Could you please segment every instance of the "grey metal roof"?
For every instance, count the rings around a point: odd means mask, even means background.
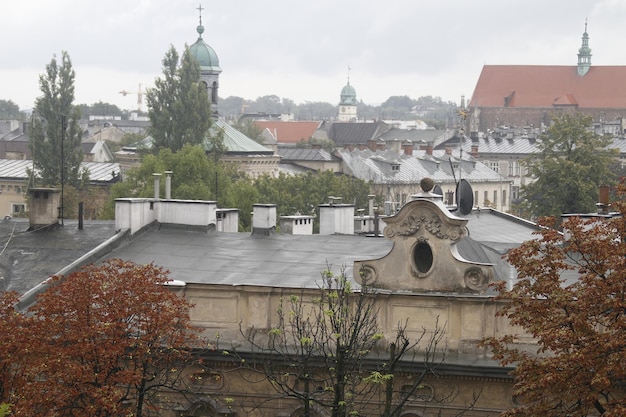
[[[33,169],[32,161],[28,160],[20,160],[0,159],[0,178],[6,179],[19,180],[23,180],[28,178],[27,169]]]
[[[459,137],[454,137],[435,147],[438,150],[442,150],[447,146],[451,146],[458,148],[460,142],[462,145],[463,152],[469,154],[472,150],[472,146],[478,146],[478,153],[480,156],[497,155],[508,155],[525,156],[538,152],[537,144],[538,140],[533,137],[522,137],[522,136],[507,138],[486,136],[484,137],[471,139],[467,138],[461,141]]]
[[[463,152],[469,154],[472,150],[472,146],[477,146],[479,156],[486,159],[490,156],[499,156],[506,155],[523,157],[540,152],[538,146],[541,142],[540,137],[520,135],[510,135],[510,137],[488,135],[483,137],[477,138],[460,140],[458,136],[454,137],[435,147],[436,150],[443,150],[447,146],[451,146],[458,150],[460,142],[462,145]],[[617,149],[621,155],[626,154],[626,138],[622,137],[613,137],[611,143],[606,147],[609,149]]]
[[[456,211],[454,214],[460,217],[468,219],[468,223],[469,237],[475,241],[477,241],[495,251],[502,254],[524,242],[535,238],[533,234],[539,229],[536,224],[521,218],[489,208],[475,208],[472,212],[466,215],[462,215]]]
[[[503,181],[502,177],[484,164],[471,158],[468,153],[464,155],[462,160],[453,155],[448,155],[444,152],[433,152],[433,155],[429,155],[424,151],[414,151],[413,155],[408,155],[390,150],[373,151],[369,149],[351,151],[343,150],[338,153],[345,167],[344,172],[349,173],[357,178],[367,181],[371,181],[375,184],[416,184],[426,177],[432,178],[437,184],[454,183],[461,177],[469,181],[480,182],[498,182]],[[458,163],[461,169],[453,174],[450,158],[453,165]]]
[[[620,137],[615,137],[617,138],[613,138],[612,143],[607,147],[610,149],[615,149],[619,150],[620,154],[626,154],[626,138]]]
[[[224,145],[228,153],[264,154],[272,155],[274,151],[256,142],[248,137],[244,134],[228,124],[219,120],[212,123],[210,131],[212,135],[216,134],[216,128],[223,129],[224,131]],[[210,151],[210,144],[205,142],[205,148]]]
[[[377,137],[385,141],[399,140],[404,141],[410,141],[416,144],[421,143],[431,143],[435,141],[446,134],[447,130],[425,129],[405,129],[393,128]]]
[[[308,172],[314,172],[314,169],[306,168],[296,164],[290,163],[286,163],[280,162],[278,166],[278,171],[288,175],[295,175],[304,174]]]
[[[326,129],[328,138],[336,144],[334,145],[341,147],[347,145],[352,145],[367,144],[368,140],[373,140],[390,128],[389,126],[382,122],[357,122],[343,123],[335,122],[329,125],[325,125],[324,128]]]
[[[338,161],[339,159],[324,149],[302,148],[291,146],[278,146],[278,152],[282,159],[286,161],[319,161],[323,162]]]
[[[117,179],[116,178],[120,171],[119,163],[87,162],[82,162],[80,166],[87,169],[89,173],[90,182],[110,182]],[[30,160],[18,160],[0,159],[0,178],[20,180],[26,180],[28,177],[28,170],[33,170],[33,162]]]

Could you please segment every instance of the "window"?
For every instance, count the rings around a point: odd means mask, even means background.
[[[478,200],[479,196],[478,191],[475,191],[474,194],[474,203],[475,205],[479,205]]]
[[[511,197],[513,200],[517,200],[519,197],[519,191],[520,187],[518,186],[512,186],[511,189],[512,193]]]
[[[488,191],[484,191],[484,194],[483,205],[487,206],[488,205],[489,205]]]
[[[413,251],[413,258],[416,267],[419,272],[424,274],[428,272],[431,268],[433,264],[433,254],[432,250],[430,246],[427,242],[421,241],[418,242]]]
[[[25,211],[25,204],[12,204],[12,210],[13,214],[17,214],[24,213]]]
[[[503,205],[507,205],[506,192],[506,190],[502,190],[502,201]]]
[[[514,160],[509,162],[509,176],[520,176],[520,165],[519,161]]]
[[[488,167],[496,172],[499,172],[499,162],[497,161],[487,161],[487,163]]]
[[[494,190],[493,195],[493,205],[496,206],[497,206],[498,202],[498,194],[497,190]]]

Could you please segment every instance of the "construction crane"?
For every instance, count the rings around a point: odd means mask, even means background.
[[[140,83],[139,82],[138,87],[138,88],[136,92],[125,90],[121,90],[119,93],[125,96],[129,94],[136,94],[137,96],[137,109],[140,113],[142,111],[142,107],[144,91],[142,88],[142,84]]]

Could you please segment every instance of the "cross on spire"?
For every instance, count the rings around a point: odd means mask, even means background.
[[[198,8],[196,9],[199,10],[199,20],[201,26],[202,23],[202,14],[201,16],[203,8],[201,4],[200,4]]]

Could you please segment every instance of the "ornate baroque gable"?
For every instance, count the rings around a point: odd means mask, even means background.
[[[393,249],[382,258],[354,262],[354,279],[361,284],[365,278],[374,287],[393,290],[429,292],[483,293],[493,278],[493,266],[489,264],[474,262],[462,258],[458,252],[456,244],[468,235],[466,226],[467,220],[451,214],[439,199],[419,198],[408,203],[394,216],[384,219],[387,225],[384,230],[385,238],[393,240]]]

